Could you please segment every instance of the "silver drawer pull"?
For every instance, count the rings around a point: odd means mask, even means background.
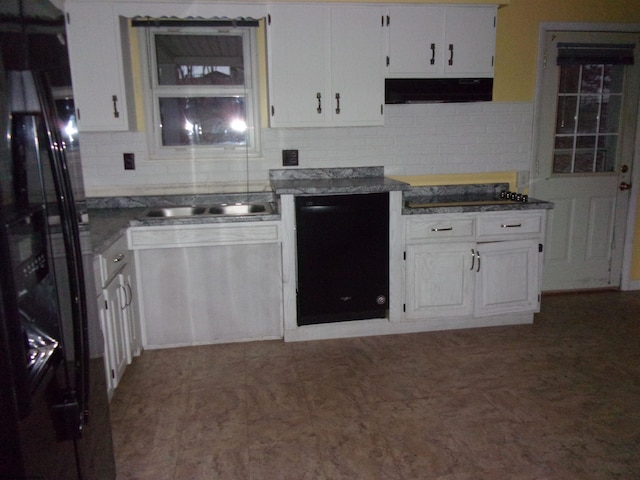
[[[114,257],[113,262],[116,263],[117,263],[123,260],[125,256],[124,253],[120,253]]]
[[[522,224],[503,224],[502,223],[501,228],[517,228],[522,227]]]
[[[432,232],[449,231],[453,230],[453,227],[439,228],[438,228],[435,227],[431,229]]]

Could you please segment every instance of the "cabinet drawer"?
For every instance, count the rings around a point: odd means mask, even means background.
[[[266,243],[276,243],[280,241],[278,224],[274,222],[252,222],[232,223],[180,226],[129,228],[129,245],[133,250],[184,247],[192,247],[214,245],[228,245]]]
[[[127,248],[126,236],[122,235],[109,247],[99,256],[101,284],[103,287],[107,285],[112,278],[130,261],[130,252]]]
[[[471,216],[456,216],[422,215],[412,217],[407,220],[406,238],[408,242],[431,240],[436,241],[449,238],[456,239],[474,239],[474,218]]]
[[[542,214],[538,212],[515,212],[511,213],[487,214],[478,215],[477,224],[477,236],[478,240],[483,240],[496,238],[516,238],[524,235],[529,236],[536,236],[543,233],[543,227]]]

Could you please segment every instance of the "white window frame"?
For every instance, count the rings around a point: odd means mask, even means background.
[[[182,28],[168,27],[146,27],[140,29],[139,39],[144,51],[142,59],[146,80],[144,85],[146,120],[145,124],[149,146],[150,158],[156,160],[197,160],[208,161],[256,158],[261,156],[261,147],[257,45],[256,27],[186,27]],[[214,85],[208,86],[158,85],[155,40],[155,34],[170,35],[240,35],[243,39],[243,47],[245,86]],[[238,96],[244,96],[248,145],[202,145],[168,146],[162,145],[162,134],[160,124],[159,98],[174,96]]]

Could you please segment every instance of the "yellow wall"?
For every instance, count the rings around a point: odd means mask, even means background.
[[[508,6],[501,7],[498,12],[494,90],[494,101],[532,101],[534,97],[536,76],[537,48],[540,22],[586,22],[609,23],[640,23],[640,1],[633,0],[511,0]]]

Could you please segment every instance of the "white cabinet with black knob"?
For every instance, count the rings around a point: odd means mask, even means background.
[[[132,103],[131,82],[124,79],[130,77],[129,66],[129,47],[127,39],[127,20],[117,15],[111,2],[66,1],[65,5],[66,27],[75,106],[77,113],[77,121],[80,131],[126,131],[130,129],[130,110]]]
[[[495,48],[497,9],[496,5],[399,5],[389,7],[387,22],[388,31],[387,78],[484,78],[493,77]]]
[[[270,126],[277,127],[347,126],[379,125],[383,124],[384,87],[383,82],[383,28],[384,9],[372,5],[362,6],[333,4],[329,5],[312,4],[304,5],[281,4],[270,6],[267,20],[269,79],[269,108]]]

